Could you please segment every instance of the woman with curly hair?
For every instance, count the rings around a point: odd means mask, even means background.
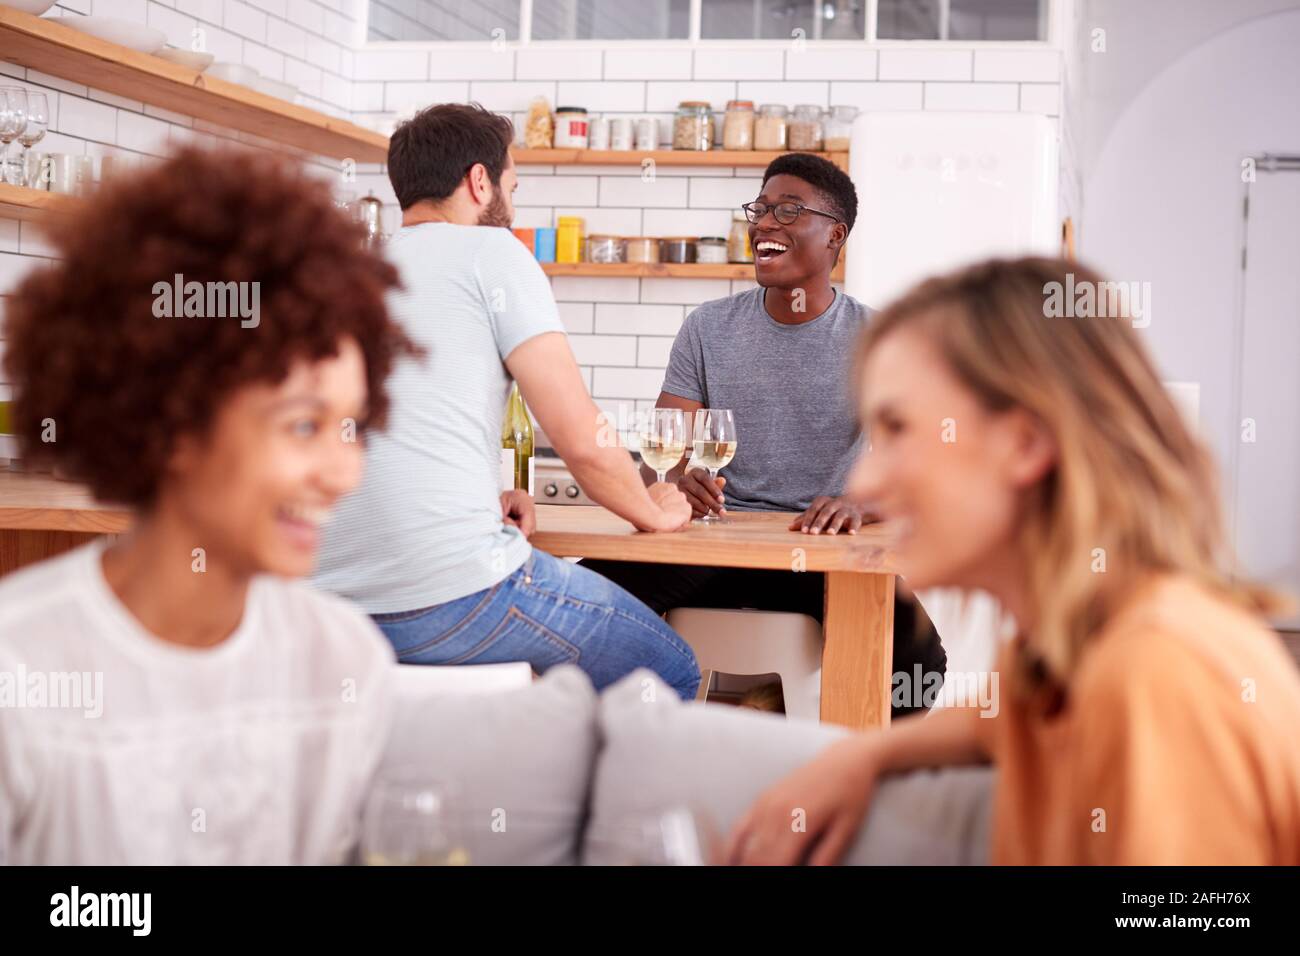
[[[271,157],[187,149],[140,177],[103,192],[51,230],[59,259],[20,284],[8,312],[6,370],[15,387],[14,425],[28,460],[52,464],[103,499],[133,508],[133,529],[114,542],[99,541],[0,580],[0,669],[48,684],[79,679],[86,691],[77,710],[58,705],[0,709],[0,863],[317,863],[337,860],[353,839],[360,802],[384,744],[389,719],[384,687],[393,652],[369,618],[346,603],[289,580],[311,572],[324,514],[359,481],[365,430],[382,424],[388,405],[384,385],[394,361],[412,347],[387,316],[383,296],[397,282],[393,268],[360,248],[360,230],[336,210],[326,187]]]
[[[850,482],[850,491],[899,527],[898,561],[911,586],[986,589],[1011,613],[1019,630],[995,667],[1000,695],[985,709],[952,707],[884,731],[848,737],[763,794],[732,832],[730,859],[754,863],[835,862],[853,841],[881,776],[914,768],[994,763],[992,860],[1010,864],[1299,864],[1300,845],[1300,675],[1263,615],[1282,604],[1278,596],[1235,577],[1220,518],[1213,462],[1171,402],[1132,324],[1121,317],[1052,318],[1048,300],[1065,288],[1105,290],[1101,276],[1075,263],[1045,258],[990,262],[923,283],[878,315],[865,336],[860,369],[862,415],[872,439]],[[804,831],[790,827],[793,807],[807,815]]]

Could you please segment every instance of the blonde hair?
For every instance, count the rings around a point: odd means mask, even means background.
[[[1097,294],[1109,288],[1095,271],[1064,259],[994,260],[923,282],[873,318],[863,343],[863,357],[895,329],[912,326],[924,332],[962,383],[990,410],[1024,409],[1042,421],[1055,440],[1058,458],[1052,471],[1028,493],[1021,512],[1016,542],[1029,573],[1028,596],[1035,622],[1032,636],[1023,644],[1020,663],[1024,673],[1064,688],[1073,674],[1082,649],[1142,578],[1155,571],[1185,574],[1236,603],[1263,613],[1281,606],[1278,595],[1230,576],[1232,561],[1221,518],[1214,462],[1170,399],[1124,309],[1107,317],[1053,317],[1048,293],[1091,285]],[[1106,573],[1096,573],[1099,558]]]

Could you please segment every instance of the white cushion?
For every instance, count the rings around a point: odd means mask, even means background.
[[[642,669],[621,680],[602,694],[598,714],[603,747],[597,764],[583,861],[589,864],[617,863],[629,821],[685,807],[704,817],[724,836],[763,790],[808,761],[826,745],[848,733],[847,729],[714,704],[684,703],[651,672]],[[867,820],[844,862],[860,864],[971,864],[987,862],[992,771],[985,768],[958,768],[888,777],[879,783]]]
[[[396,723],[378,775],[395,774],[410,767],[427,768],[431,779],[449,781],[456,789],[459,830],[472,865],[551,865],[577,862],[582,820],[597,747],[595,712],[597,697],[587,676],[575,666],[566,665],[550,669],[545,676],[521,689],[479,694],[450,693],[430,685],[421,690],[417,674],[396,697]]]

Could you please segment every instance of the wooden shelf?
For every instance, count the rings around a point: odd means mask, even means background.
[[[75,198],[67,195],[19,186],[0,183],[0,219],[35,221],[43,219],[53,212],[68,210],[76,202]]]
[[[725,150],[697,151],[682,150],[624,151],[572,149],[531,149],[512,147],[512,154],[517,165],[641,165],[647,158],[662,166],[764,167],[778,157],[794,151],[729,151]],[[825,158],[843,169],[847,169],[848,152],[820,152],[811,154]]]
[[[711,264],[707,263],[557,263],[540,263],[547,276],[577,276],[607,278],[696,278],[742,280],[754,280],[754,264],[734,263]],[[0,183],[0,219],[39,220],[55,212],[71,209],[79,200],[71,196]],[[832,280],[843,282],[844,268],[842,257],[832,273]]]
[[[301,149],[309,153],[362,162],[386,162],[389,137],[344,120],[252,90],[248,87],[214,78],[147,54],[140,53],[62,25],[57,19],[43,19],[0,5],[0,61],[11,62],[75,82]]]
[[[733,263],[720,264],[696,263],[685,264],[665,263],[583,263],[541,263],[544,272],[549,276],[578,276],[608,278],[628,277],[647,278],[693,278],[743,280],[755,281],[755,269],[753,264]],[[833,281],[843,281],[843,264],[841,261],[832,273]]]
[[[544,272],[549,276],[628,277],[716,278],[729,279],[754,279],[754,268],[753,264],[732,264],[728,263],[710,264],[690,263],[686,264],[666,263],[549,263],[541,263]]]

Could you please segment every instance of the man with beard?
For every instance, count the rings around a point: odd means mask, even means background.
[[[372,615],[404,663],[473,664],[526,660],[539,672],[559,663],[577,663],[599,689],[640,666],[653,669],[684,698],[694,696],[700,676],[693,652],[656,614],[621,588],[591,571],[532,549],[527,539],[536,522],[528,493],[500,489],[500,433],[511,377],[551,441],[590,497],[644,531],[672,532],[690,521],[691,506],[674,484],[644,485],[627,451],[599,439],[599,410],[586,390],[543,270],[510,231],[517,178],[509,150],[514,134],[509,120],[474,105],[446,104],[428,108],[397,128],[390,140],[388,171],[403,214],[401,231],[386,245],[385,256],[397,267],[402,287],[388,298],[388,310],[425,355],[399,363],[389,380],[391,407],[387,430],[367,437],[365,472],[359,489],[341,502],[327,527],[315,584],[353,600]]]

